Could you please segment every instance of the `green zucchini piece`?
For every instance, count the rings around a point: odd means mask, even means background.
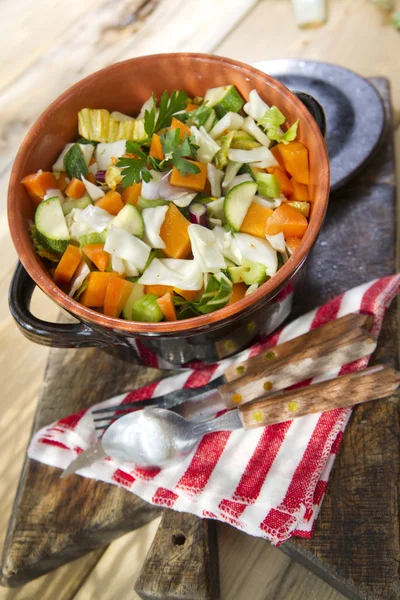
[[[87,194],[78,199],[70,199],[65,201],[62,205],[62,210],[65,217],[75,208],[82,209],[86,208],[90,204],[92,204],[91,198]]]
[[[81,179],[81,176],[87,177],[89,171],[84,159],[83,153],[78,143],[75,143],[67,152],[64,158],[64,167],[67,174],[70,179],[74,178]]]
[[[241,275],[242,280],[248,285],[257,284],[262,284],[267,278],[265,265],[251,261],[247,259],[242,259],[242,268],[244,269]]]
[[[254,197],[257,192],[257,183],[249,181],[237,185],[231,189],[225,198],[224,203],[224,211],[226,220],[233,231],[238,232]]]
[[[245,102],[242,96],[234,85],[225,86],[214,88],[207,90],[204,99],[204,104],[214,109],[219,120],[220,119],[229,112],[239,112],[242,108]]]
[[[38,240],[42,246],[51,250],[62,253],[65,251],[70,242],[70,236],[69,232],[62,209],[60,201],[58,197],[54,197],[47,200],[43,200],[38,206],[35,213],[35,223]]]

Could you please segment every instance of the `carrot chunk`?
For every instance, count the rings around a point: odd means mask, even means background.
[[[167,257],[183,259],[187,258],[191,251],[191,245],[188,230],[190,223],[182,214],[176,206],[171,202],[168,207],[163,223],[160,230],[160,236],[167,247],[162,251]]]
[[[200,170],[200,172],[195,174],[187,174],[186,176],[180,173],[180,172],[174,165],[170,178],[170,184],[176,186],[188,188],[198,192],[203,191],[205,187],[207,178],[207,165],[201,163],[197,161],[188,161],[197,166]]]
[[[36,207],[45,196],[47,190],[53,188],[58,189],[58,181],[52,172],[45,172],[30,174],[24,177],[21,181]]]
[[[68,245],[62,256],[60,261],[57,266],[54,273],[54,281],[61,285],[69,283],[71,279],[81,260],[81,254],[80,249],[73,245]]]
[[[104,305],[105,297],[108,284],[111,277],[117,277],[114,273],[94,271],[88,274],[88,286],[82,294],[79,301],[85,306],[90,307],[102,308]]]
[[[296,180],[292,178],[291,183],[293,187],[293,193],[291,197],[292,202],[293,201],[309,201],[309,197],[308,186],[302,183],[297,182]]]
[[[169,292],[170,292],[174,291],[172,286],[162,285],[153,284],[151,285],[146,285],[145,288],[145,294],[152,294],[157,296],[160,297],[164,295]]]
[[[104,250],[104,244],[89,244],[83,247],[83,251],[86,255],[100,271],[104,272],[108,266],[110,257],[109,253]]]
[[[232,294],[228,303],[228,305],[230,305],[240,300],[244,297],[248,287],[245,283],[241,282],[232,285]]]
[[[309,184],[309,165],[308,150],[302,143],[294,141],[287,144],[280,143],[275,147],[279,153],[283,162],[284,167],[289,174],[298,182],[307,185]]]
[[[153,134],[150,148],[149,153],[149,155],[159,160],[164,160],[164,155],[161,142],[161,138],[158,134]]]
[[[185,124],[178,120],[177,118],[173,117],[171,123],[170,129],[172,130],[179,129],[180,131],[179,136],[182,141],[183,141],[186,136],[190,136],[191,135],[191,131],[189,127]]]
[[[106,290],[104,301],[104,314],[111,317],[117,318],[120,314],[124,306],[134,287],[134,283],[125,280],[113,274],[115,276],[110,277]]]
[[[286,203],[282,203],[278,208],[274,210],[272,214],[267,221],[266,228],[266,235],[275,235],[283,231],[284,237],[303,237],[308,225],[307,219],[298,211]]]
[[[86,188],[83,182],[77,178],[73,178],[68,185],[68,186],[65,191],[65,193],[68,197],[72,198],[77,199],[81,198],[86,192]]]
[[[297,249],[301,242],[301,238],[299,237],[287,237],[286,239],[286,243],[289,247],[292,252],[293,252]]]
[[[267,173],[275,175],[276,179],[277,178],[282,194],[286,196],[290,196],[293,192],[293,186],[291,181],[284,170],[279,167],[271,167],[267,169]]]
[[[266,223],[269,217],[273,214],[272,210],[266,207],[260,205],[254,202],[252,202],[247,212],[244,220],[239,230],[243,233],[247,233],[258,237],[265,238],[265,233]]]
[[[123,202],[119,193],[114,190],[111,190],[105,194],[105,196],[96,201],[95,205],[107,211],[113,215],[117,215],[124,206]]]
[[[131,186],[127,186],[127,187],[123,189],[121,196],[123,203],[126,204],[130,203],[136,206],[142,189],[142,183],[138,183],[134,182]]]
[[[156,300],[159,307],[163,313],[166,321],[177,321],[176,311],[172,299],[172,293],[168,292]]]
[[[190,112],[196,110],[198,107],[198,105],[189,102],[186,107],[185,111],[188,112]]]
[[[183,290],[178,288],[174,288],[174,291],[185,299],[189,302],[194,301],[201,295],[203,290]]]
[[[69,183],[69,179],[66,172],[64,171],[63,171],[59,173],[58,183],[58,187],[63,194],[65,192],[67,188]]]

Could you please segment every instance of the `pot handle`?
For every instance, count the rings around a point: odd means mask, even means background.
[[[62,348],[105,347],[109,346],[114,342],[106,338],[107,334],[103,336],[82,322],[74,323],[53,323],[44,321],[34,316],[30,311],[31,297],[36,285],[21,263],[19,262],[15,270],[11,283],[9,293],[9,307],[12,315],[22,333],[30,340],[38,344]]]
[[[304,92],[298,91],[293,91],[293,92],[305,106],[311,114],[315,120],[322,134],[325,138],[326,130],[326,118],[324,110],[321,104],[312,96]]]

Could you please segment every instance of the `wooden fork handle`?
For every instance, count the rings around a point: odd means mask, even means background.
[[[329,322],[304,334],[262,352],[258,355],[247,360],[239,364],[233,365],[227,368],[224,374],[227,381],[233,381],[251,372],[261,370],[281,359],[310,346],[325,342],[333,338],[340,337],[344,335],[353,329],[360,328],[370,331],[373,323],[373,316],[362,314],[351,313],[338,319]]]
[[[394,369],[381,365],[372,367],[300,389],[294,390],[264,399],[255,400],[238,408],[240,418],[245,429],[250,429],[282,422],[303,416],[307,414],[347,407],[382,398],[392,395],[400,384],[400,373]]]
[[[254,369],[239,379],[219,386],[219,391],[227,408],[267,396],[305,380],[316,377],[366,356],[372,354],[376,346],[376,339],[363,329],[357,328],[348,331],[340,336],[306,345],[298,351],[274,361],[270,364],[266,360],[259,369]]]

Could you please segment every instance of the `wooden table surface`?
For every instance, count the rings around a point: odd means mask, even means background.
[[[7,292],[16,257],[8,232],[6,213],[6,193],[10,169],[16,150],[31,124],[47,105],[67,87],[82,77],[112,62],[144,54],[171,51],[195,51],[212,52],[250,62],[269,58],[294,57],[329,61],[351,68],[366,76],[381,75],[391,79],[396,125],[400,119],[400,72],[398,66],[400,36],[368,0],[330,0],[328,24],[318,29],[302,31],[296,28],[289,0],[201,0],[113,0],[66,0],[34,2],[30,0],[0,0],[1,13],[0,100],[0,281],[0,372],[2,385],[0,421],[0,529],[4,536],[31,428],[33,415],[49,349],[29,343],[18,331],[9,314],[7,306]],[[263,540],[253,538],[222,524],[219,528],[221,599],[284,600],[339,600],[343,596]],[[133,585],[160,521],[156,521],[116,541],[102,553],[95,553],[59,569],[20,589],[0,589],[0,599],[84,600],[93,598],[126,600],[139,597],[133,592]],[[58,310],[41,292],[35,291],[33,309],[40,316],[55,320]],[[400,134],[399,127],[395,134],[399,178]]]

